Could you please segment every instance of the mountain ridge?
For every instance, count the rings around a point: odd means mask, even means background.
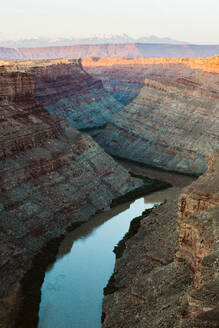
[[[77,57],[85,58],[89,56],[98,57],[117,57],[134,58],[167,57],[183,57],[187,58],[196,57],[210,57],[219,54],[219,45],[190,45],[186,44],[182,45],[164,44],[127,43],[125,44],[113,44],[85,45],[63,46],[31,48],[12,48],[0,47],[0,59],[44,59],[67,58],[79,58]]]
[[[176,40],[169,37],[159,37],[155,35],[146,36],[138,37],[132,37],[127,34],[116,34],[108,35],[102,34],[104,35],[96,35],[88,37],[59,37],[55,38],[45,37],[37,37],[27,38],[15,40],[7,38],[0,40],[0,46],[3,47],[21,48],[26,47],[32,47],[55,46],[66,46],[88,44],[103,44],[110,43],[108,44],[121,43],[158,43],[181,44],[187,44],[188,42]]]

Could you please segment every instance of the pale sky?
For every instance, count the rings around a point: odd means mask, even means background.
[[[57,36],[76,37],[90,36],[96,34],[119,34],[126,33],[132,36],[148,36],[152,34],[162,37],[167,36],[179,40],[197,43],[210,43],[219,44],[219,0],[2,0],[0,10],[0,36],[25,38],[30,37],[42,36],[55,37]]]

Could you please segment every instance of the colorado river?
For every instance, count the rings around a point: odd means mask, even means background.
[[[101,328],[101,320],[103,289],[106,285],[113,271],[115,262],[115,256],[113,252],[114,247],[123,237],[125,233],[129,230],[129,226],[132,219],[142,214],[143,210],[154,207],[154,203],[145,203],[144,198],[140,198],[128,204],[122,205],[106,213],[98,215],[90,222],[85,224],[68,235],[61,244],[57,256],[56,262],[48,268],[41,291],[42,295],[39,314],[39,321],[38,328]]]

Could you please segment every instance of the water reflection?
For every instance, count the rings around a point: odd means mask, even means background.
[[[80,238],[83,238],[92,233],[93,230],[104,223],[123,211],[124,211],[130,207],[131,202],[125,204],[123,204],[116,207],[106,212],[101,213],[97,215],[90,221],[73,231],[68,234],[63,241],[59,248],[58,255],[57,253],[57,258],[59,258],[68,253],[71,251],[72,245],[74,241]]]
[[[155,203],[145,203],[144,198],[141,198],[131,203],[122,205],[105,213],[96,216],[92,221],[69,233],[60,246],[56,261],[52,267],[48,268],[42,288],[42,300],[40,305],[39,320],[39,328],[101,328],[101,309],[103,293],[103,289],[106,285],[113,271],[115,261],[115,257],[113,251],[114,246],[120,241],[129,228],[130,222],[133,218],[140,215],[145,209],[153,207]]]

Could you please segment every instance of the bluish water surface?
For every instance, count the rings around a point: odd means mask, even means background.
[[[39,323],[38,328],[101,328],[101,320],[103,289],[106,285],[113,271],[115,263],[115,256],[113,252],[114,247],[123,237],[125,233],[129,230],[129,226],[132,219],[140,215],[146,209],[154,207],[154,203],[145,203],[144,198],[140,198],[129,204],[122,205],[106,213],[100,214],[90,222],[85,224],[68,235],[64,240],[60,246],[56,262],[48,268],[42,288],[42,297],[39,314]]]

